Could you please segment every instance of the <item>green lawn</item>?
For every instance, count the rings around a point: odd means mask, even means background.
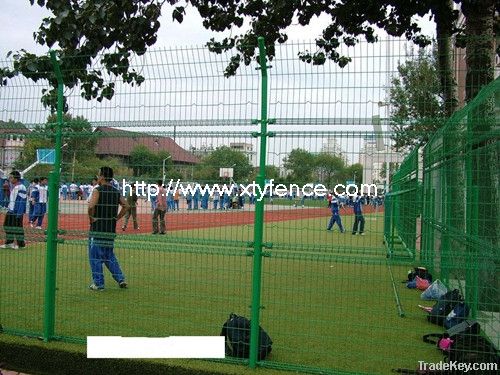
[[[291,199],[285,198],[273,198],[272,203],[269,198],[265,198],[265,204],[279,205],[286,206],[296,205],[300,207],[302,203],[300,198]],[[326,199],[304,199],[304,207],[327,207],[328,204]]]
[[[274,244],[263,259],[262,274],[262,307],[261,324],[274,340],[271,363],[360,372],[387,374],[395,367],[416,368],[418,360],[439,361],[441,357],[435,347],[423,343],[420,336],[440,329],[427,323],[417,304],[421,303],[418,292],[406,289],[399,281],[405,279],[409,265],[392,265],[398,291],[407,317],[399,317],[382,241],[382,216],[367,215],[367,235],[362,237],[326,231],[327,218],[265,223],[265,241]],[[106,270],[106,291],[93,292],[86,289],[90,281],[86,241],[77,239],[60,246],[58,253],[56,335],[82,340],[88,335],[160,336],[177,335],[217,335],[230,312],[250,316],[252,264],[246,245],[252,238],[251,226],[229,226],[172,232],[167,236],[135,235],[119,236],[116,245],[116,252],[131,288],[121,291]],[[42,327],[45,251],[41,242],[24,251],[4,250],[0,253],[0,322],[9,331],[41,333]],[[344,217],[344,225],[350,228],[352,218]]]

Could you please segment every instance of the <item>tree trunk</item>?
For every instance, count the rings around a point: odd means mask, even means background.
[[[443,0],[441,1],[437,1],[433,12],[435,16],[436,28],[438,63],[438,69],[443,96],[445,112],[446,117],[452,116],[457,107],[457,103],[456,82],[453,75],[451,56],[451,45],[450,47],[451,34],[454,20],[450,17],[453,7],[452,0]]]
[[[495,0],[464,0],[462,3],[462,11],[466,19],[466,61],[467,65],[466,86],[466,101],[473,99],[482,87],[494,80],[494,28]]]
[[[491,133],[497,125],[495,118],[495,98],[486,97],[479,106],[468,114],[467,125],[467,136],[469,143],[466,156],[468,165],[467,172],[470,177],[467,182],[466,188],[471,214],[469,214],[468,233],[487,246],[470,245],[468,255],[471,268],[467,282],[473,298],[479,303],[477,308],[488,310],[498,308],[499,300],[500,279],[496,271],[498,267],[498,254],[500,223],[499,171],[500,143]],[[483,87],[494,80],[494,28],[495,0],[463,0],[462,10],[466,19],[466,62],[467,66],[466,85],[466,101],[471,101]]]

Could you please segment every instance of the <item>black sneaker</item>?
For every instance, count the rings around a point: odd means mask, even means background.
[[[128,288],[128,284],[124,281],[123,281],[119,283],[119,287],[123,289],[127,289]]]

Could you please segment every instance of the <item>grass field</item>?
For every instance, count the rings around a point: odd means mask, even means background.
[[[416,368],[419,359],[437,363],[441,357],[435,347],[423,343],[421,337],[424,333],[439,331],[439,327],[430,325],[416,304],[421,303],[418,292],[406,289],[402,283],[410,265],[391,265],[406,317],[399,316],[382,238],[383,216],[366,215],[367,235],[362,237],[325,231],[328,217],[267,223],[265,227],[265,241],[274,244],[263,259],[261,324],[274,341],[269,363],[274,366],[288,365],[335,370],[386,374],[396,367]],[[252,257],[248,255],[247,243],[252,240],[252,225],[172,231],[167,236],[137,235],[120,235],[116,242],[116,252],[130,285],[129,290],[120,290],[106,270],[106,290],[102,292],[89,292],[90,275],[87,252],[87,241],[76,239],[59,246],[57,284],[56,335],[73,340],[83,340],[89,335],[155,336],[160,337],[171,335],[217,335],[230,312],[250,316]],[[25,251],[3,250],[0,254],[0,322],[7,331],[38,334],[42,331],[44,281],[45,243],[33,244]],[[347,229],[352,226],[352,217],[342,218]]]

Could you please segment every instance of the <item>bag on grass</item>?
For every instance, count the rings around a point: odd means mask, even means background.
[[[455,340],[448,355],[448,361],[452,362],[474,364],[474,363],[481,364],[495,364],[500,368],[500,356],[498,351],[492,343],[486,338],[478,334],[470,334],[468,335],[459,335],[455,336]],[[483,373],[495,373],[495,371],[489,372],[487,371]]]
[[[432,283],[432,276],[427,270],[425,267],[415,267],[413,271],[411,269],[408,273],[408,282],[413,281],[417,276],[421,278],[421,279],[425,279],[429,281],[429,283]]]
[[[416,283],[416,288],[420,290],[424,291],[428,288],[430,283],[429,282],[427,279],[419,278],[421,277],[417,276],[415,277]]]
[[[247,318],[231,313],[228,320],[224,324],[220,335],[225,337],[225,343],[226,341],[225,349],[226,355],[241,358],[249,358],[250,350],[250,322]],[[272,341],[269,335],[259,326],[259,343],[258,360],[262,360],[265,359],[272,349]]]
[[[443,326],[444,324],[444,320],[457,304],[463,300],[460,294],[459,290],[455,289],[450,291],[445,294],[436,302],[431,311],[427,317],[428,321],[435,324]]]
[[[444,326],[448,329],[453,327],[460,323],[468,317],[469,313],[470,310],[468,305],[464,302],[458,302],[460,303],[456,304],[452,311],[449,313],[444,321]]]
[[[447,293],[447,289],[445,285],[438,279],[437,279],[422,293],[421,298],[424,300],[437,300],[442,296]]]
[[[407,282],[406,286],[408,287],[406,288],[412,289],[416,289],[417,286],[416,279],[414,279],[412,280]]]
[[[463,336],[478,335],[480,332],[480,325],[477,321],[473,320],[464,320],[464,321],[447,330],[445,332],[450,339],[456,340],[458,336]],[[423,336],[423,342],[434,344],[439,347],[439,341],[445,336],[444,333],[431,333]]]
[[[445,336],[449,337],[453,342],[448,352],[445,353],[447,362],[468,363],[468,364],[479,363],[493,363],[500,364],[500,357],[497,349],[484,337],[480,335],[480,326],[478,322],[473,320],[464,320],[464,321],[447,330],[446,335],[438,333],[428,334],[423,336],[423,341],[428,343],[435,344],[439,348],[440,341]]]

